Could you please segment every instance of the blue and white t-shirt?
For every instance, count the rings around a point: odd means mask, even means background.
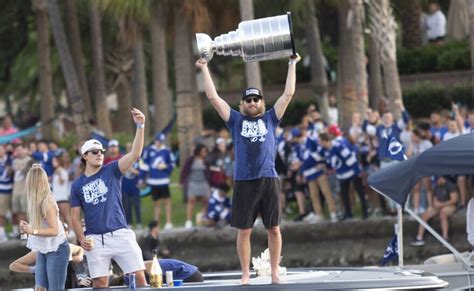
[[[32,152],[32,157],[41,164],[42,167],[45,171],[48,177],[52,177],[54,171],[52,162],[53,156],[54,158],[53,152],[50,151],[46,152],[41,152],[37,151],[33,153]]]
[[[96,174],[88,177],[83,174],[73,182],[71,189],[71,207],[81,207],[84,213],[86,229],[85,234],[101,234],[127,227],[126,220],[122,203],[121,188],[121,182],[122,174],[118,166],[118,161],[114,161],[102,167]]]
[[[5,158],[0,158],[0,196],[1,194],[5,195],[9,195],[12,194],[13,186],[13,177],[11,169],[11,159],[7,156],[3,157]]]
[[[280,121],[277,117],[274,108],[272,108],[263,114],[263,116],[253,117],[243,115],[235,110],[231,109],[230,116],[227,125],[234,141],[235,157],[235,169],[234,180],[238,181],[245,180],[251,180],[266,177],[278,177],[275,167],[276,147],[276,129]]]
[[[333,140],[331,149],[328,149],[325,154],[327,160],[331,167],[336,170],[336,178],[340,180],[350,179],[361,173],[361,170],[358,162],[357,155],[357,147],[353,145],[345,138],[340,137]]]

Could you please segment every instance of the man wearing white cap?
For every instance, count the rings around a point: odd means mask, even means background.
[[[118,140],[114,139],[113,139],[108,142],[107,150],[107,154],[104,160],[104,163],[102,164],[106,165],[113,161],[118,160],[119,160],[122,156],[120,152],[119,144]]]
[[[109,266],[113,258],[125,273],[136,273],[136,285],[147,285],[144,273],[145,266],[142,257],[141,251],[137,243],[134,232],[128,229],[124,211],[121,201],[121,177],[140,157],[143,149],[145,117],[143,113],[137,109],[132,108],[131,113],[137,128],[131,151],[118,160],[103,166],[105,151],[102,144],[94,139],[86,141],[81,148],[81,160],[85,167],[84,174],[77,178],[71,186],[71,214],[72,224],[78,240],[85,251],[94,288],[103,288],[108,286]],[[82,209],[84,216],[86,229],[84,233],[80,219]]]

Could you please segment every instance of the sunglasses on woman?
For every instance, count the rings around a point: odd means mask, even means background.
[[[94,149],[96,150],[91,150],[86,153],[92,153],[94,155],[98,155],[100,153],[103,155],[105,152],[105,150],[104,150]]]
[[[249,98],[245,98],[244,101],[249,104],[252,102],[257,103],[259,102],[261,98],[259,97],[251,97]]]

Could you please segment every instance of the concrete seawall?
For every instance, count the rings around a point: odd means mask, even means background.
[[[281,265],[287,267],[359,266],[377,265],[387,245],[394,233],[395,218],[379,218],[375,219],[342,221],[338,223],[325,222],[316,224],[298,223],[290,223],[282,226],[283,248],[282,254],[283,258]],[[240,269],[235,247],[236,230],[231,228],[226,228],[219,230],[204,229],[188,230],[176,230],[164,232],[160,235],[162,241],[169,248],[173,258],[179,259],[195,265],[205,272],[211,271],[236,270]],[[29,274],[16,274],[9,271],[8,266],[10,262],[27,252],[24,241],[13,241],[0,245],[0,287],[17,287],[34,286],[33,276]],[[410,241],[414,238],[418,226],[417,222],[404,217],[404,259],[406,264],[419,264],[431,256],[448,253],[448,250],[427,233],[425,247],[409,247]],[[460,251],[468,251],[470,247],[466,239],[465,214],[458,213],[450,219],[450,242]],[[255,227],[252,236],[252,257],[258,256],[266,247],[267,234],[263,227]],[[436,230],[440,230],[438,221],[434,221],[433,225]]]

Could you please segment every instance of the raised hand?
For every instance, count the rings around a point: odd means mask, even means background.
[[[196,67],[199,69],[203,69],[203,67],[207,66],[208,61],[204,58],[201,58],[197,60],[196,63]]]
[[[145,115],[139,110],[135,108],[132,108],[131,111],[133,120],[135,124],[140,125],[145,123]]]

